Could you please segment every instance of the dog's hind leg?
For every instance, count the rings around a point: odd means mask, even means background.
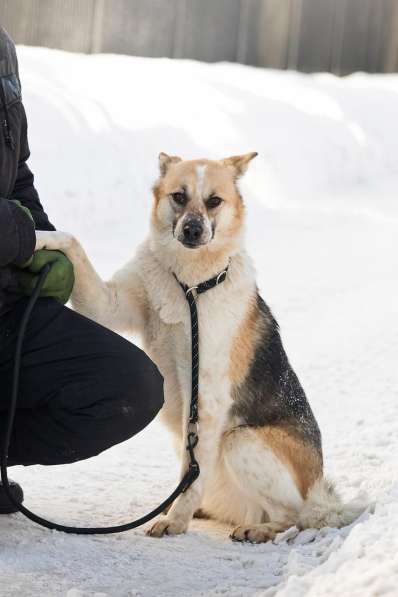
[[[224,437],[223,448],[224,463],[233,483],[238,487],[248,504],[248,510],[257,513],[250,521],[247,516],[233,532],[231,536],[234,540],[257,542],[272,540],[276,535],[298,522],[300,513],[304,505],[307,492],[314,482],[322,476],[322,463],[318,453],[312,446],[306,445],[283,427],[240,427],[230,432]],[[260,518],[258,507],[263,514]]]

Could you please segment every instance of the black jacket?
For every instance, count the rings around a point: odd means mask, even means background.
[[[9,200],[16,199],[30,210],[35,222],[36,229],[45,230],[55,230],[43,209],[34,185],[34,177],[26,163],[30,155],[27,136],[27,123],[25,111],[22,102],[17,60],[15,46],[5,30],[0,27],[0,316],[8,309],[17,298],[15,278],[15,265],[23,263],[33,254],[35,243],[35,234],[34,227],[29,217],[16,205]]]

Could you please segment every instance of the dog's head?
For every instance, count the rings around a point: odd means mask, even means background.
[[[187,251],[194,249],[199,251],[205,247],[209,250],[219,251],[231,245],[231,241],[238,238],[242,229],[244,220],[244,205],[237,186],[237,181],[245,172],[249,163],[258,153],[253,152],[216,161],[202,159],[185,161],[178,157],[161,153],[159,157],[160,177],[154,187],[154,202],[152,214],[152,223],[161,239],[163,246],[182,248]]]

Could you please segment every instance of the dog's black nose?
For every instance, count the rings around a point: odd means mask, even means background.
[[[184,241],[190,244],[197,244],[200,240],[203,233],[203,226],[201,220],[196,218],[190,220],[185,223],[183,227]]]

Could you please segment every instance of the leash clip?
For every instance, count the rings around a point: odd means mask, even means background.
[[[186,448],[189,453],[190,460],[187,475],[188,479],[189,479],[186,486],[183,490],[184,493],[191,485],[200,475],[200,469],[199,464],[196,459],[194,453],[194,449],[198,443],[199,439],[198,432],[198,427],[197,423],[189,423],[187,438],[188,443]]]
[[[187,442],[187,444],[186,448],[189,453],[190,459],[191,459],[191,463],[195,462],[196,458],[195,460],[194,450],[197,445],[199,440],[198,429],[197,424],[190,424],[188,427]]]
[[[194,462],[189,464],[189,471],[193,478],[193,480],[194,480],[199,477],[200,471],[199,463],[196,461]]]

